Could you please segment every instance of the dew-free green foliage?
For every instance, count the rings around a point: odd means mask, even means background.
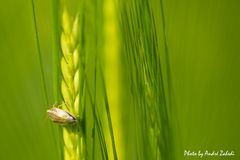
[[[111,105],[111,90],[105,74],[106,64],[104,51],[106,31],[113,32],[111,27],[106,29],[106,16],[103,8],[107,8],[105,0],[82,0],[77,2],[70,14],[78,10],[80,23],[79,44],[83,47],[78,51],[84,56],[80,57],[80,77],[85,77],[80,87],[81,94],[80,105],[85,107],[83,126],[86,144],[86,159],[142,159],[181,160],[186,159],[183,155],[184,149],[197,150],[234,150],[237,155],[228,159],[239,160],[239,124],[240,103],[239,99],[240,81],[239,71],[240,65],[239,31],[240,25],[238,18],[240,14],[238,1],[200,0],[192,1],[160,0],[129,0],[115,1],[116,22],[119,48],[119,72],[120,108],[118,113],[113,112],[115,106]],[[62,56],[60,42],[61,32],[60,21],[61,5],[59,1],[33,0],[35,8],[35,20],[31,1],[17,1],[9,0],[0,2],[0,74],[0,119],[1,123],[0,140],[0,159],[13,160],[17,159],[22,160],[59,160],[63,158],[64,149],[62,127],[54,124],[47,118],[46,110],[56,103],[61,103],[63,99],[61,92],[61,70],[60,61]],[[121,144],[116,135],[122,135]],[[119,124],[115,121],[114,117],[119,117]],[[39,42],[40,53],[37,46],[37,42]],[[46,91],[44,91],[44,82],[46,86]],[[40,57],[42,62],[41,68]]]
[[[164,76],[161,65],[161,61],[165,61],[168,59],[162,59],[164,54],[168,54],[167,46],[165,38],[165,31],[163,26],[162,35],[157,34],[156,24],[153,10],[151,2],[145,1],[129,1],[126,3],[119,3],[121,31],[126,34],[122,34],[123,44],[123,50],[126,66],[128,66],[128,70],[126,70],[127,76],[129,83],[129,90],[132,101],[132,109],[128,110],[133,113],[133,119],[135,127],[134,130],[137,133],[135,137],[136,148],[135,152],[137,159],[154,159],[158,160],[163,159],[174,159],[174,153],[172,147],[172,139],[169,120],[169,117],[167,101],[167,92],[170,81],[167,77],[168,83],[164,82]],[[163,17],[163,11],[159,11],[162,15],[160,20],[162,25],[166,23]],[[163,43],[165,47],[164,49],[159,48],[159,43]],[[159,10],[162,10],[161,3],[159,4]],[[159,41],[161,37],[164,41]],[[165,76],[169,76],[167,72]]]

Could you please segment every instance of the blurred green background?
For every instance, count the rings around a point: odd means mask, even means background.
[[[172,106],[171,111],[173,127],[174,144],[176,160],[187,159],[195,159],[191,157],[184,157],[183,150],[232,150],[237,154],[232,157],[209,158],[205,159],[227,159],[238,160],[240,149],[240,124],[240,49],[239,45],[240,29],[240,2],[236,0],[197,0],[193,1],[189,0],[163,0],[164,6],[167,44],[171,76],[171,96]],[[56,160],[60,159],[58,147],[57,127],[50,124],[46,114],[46,108],[55,103],[53,99],[52,42],[52,1],[42,0],[35,1],[38,30],[44,69],[45,73],[48,95],[51,104],[47,104],[44,98],[39,59],[37,51],[32,8],[31,1],[1,0],[0,5],[0,94],[0,160],[12,160],[16,159],[23,160]],[[156,14],[157,27],[161,26],[161,21]]]

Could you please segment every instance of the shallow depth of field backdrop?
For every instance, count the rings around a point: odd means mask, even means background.
[[[168,152],[161,154],[172,155],[175,160],[192,159],[183,156],[184,150],[235,150],[236,156],[221,158],[235,160],[240,159],[240,80],[240,9],[240,2],[236,0],[157,0],[149,0],[149,9],[152,14],[150,20],[142,15],[129,14],[136,9],[146,11],[144,0],[131,0],[132,4],[126,0],[116,3],[120,6],[110,6],[110,11],[106,11],[106,3],[114,4],[109,0],[98,1],[90,0],[85,3],[85,21],[90,27],[84,30],[87,38],[85,45],[89,55],[99,52],[111,51],[115,52],[109,55],[99,53],[103,58],[105,80],[109,101],[118,158],[127,160],[138,159],[149,159],[149,152],[141,157],[142,153],[138,152],[150,147],[141,143],[136,143],[136,136],[141,138],[143,134],[134,129],[138,124],[132,118],[136,111],[132,109],[133,103],[130,94],[139,94],[130,92],[131,88],[126,77],[137,65],[141,66],[142,61],[126,62],[125,51],[129,51],[129,55],[142,55],[134,49],[134,38],[128,37],[131,29],[134,35],[139,28],[136,23],[140,22],[143,31],[154,21],[155,32],[145,37],[141,35],[134,37],[145,40],[152,36],[157,38],[158,45],[161,61],[162,77],[168,102],[169,123],[171,132],[167,140],[159,139],[170,145],[171,150],[161,150]],[[61,159],[59,127],[51,123],[46,114],[46,109],[55,103],[54,96],[54,85],[53,42],[53,14],[54,2],[45,0],[34,0],[35,9],[41,53],[45,78],[43,82],[41,73],[34,22],[34,17],[31,0],[0,0],[0,7],[0,142],[0,160],[57,160]],[[43,83],[46,82],[49,104],[45,103]],[[89,57],[87,64],[92,72],[91,63],[95,63],[94,58]],[[145,52],[151,51],[152,44],[145,43]],[[101,41],[94,41],[99,34]],[[95,87],[91,83],[90,89]],[[100,153],[96,152],[96,159]],[[219,159],[209,157],[205,159]],[[88,78],[93,79],[90,73]],[[110,25],[106,22],[109,17],[109,21]],[[151,64],[151,60],[145,63]],[[114,31],[117,27],[118,33]],[[110,16],[114,13],[115,17]]]

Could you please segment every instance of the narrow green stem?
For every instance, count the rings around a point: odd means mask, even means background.
[[[45,81],[45,76],[43,66],[42,58],[41,54],[40,45],[38,31],[36,19],[36,15],[35,10],[34,0],[30,1],[32,2],[32,9],[34,21],[35,32],[37,47],[39,61],[40,65],[41,78],[44,94],[45,101],[46,103],[46,107],[49,103],[48,95],[47,93],[47,89]]]

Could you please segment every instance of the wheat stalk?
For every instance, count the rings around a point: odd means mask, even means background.
[[[80,105],[79,101],[80,95],[80,88],[79,83],[80,85],[79,62],[79,44],[78,40],[79,26],[79,15],[76,15],[73,20],[70,17],[67,10],[63,8],[62,17],[62,21],[61,44],[62,52],[61,63],[61,70],[62,74],[61,87],[61,91],[65,105],[64,105],[63,109],[67,110],[73,114],[78,116]],[[64,153],[64,160],[74,160],[85,159],[84,150],[84,139],[83,135],[81,131],[81,123],[76,124],[78,125],[72,126],[68,126],[63,128]],[[79,116],[79,123],[83,117]]]

